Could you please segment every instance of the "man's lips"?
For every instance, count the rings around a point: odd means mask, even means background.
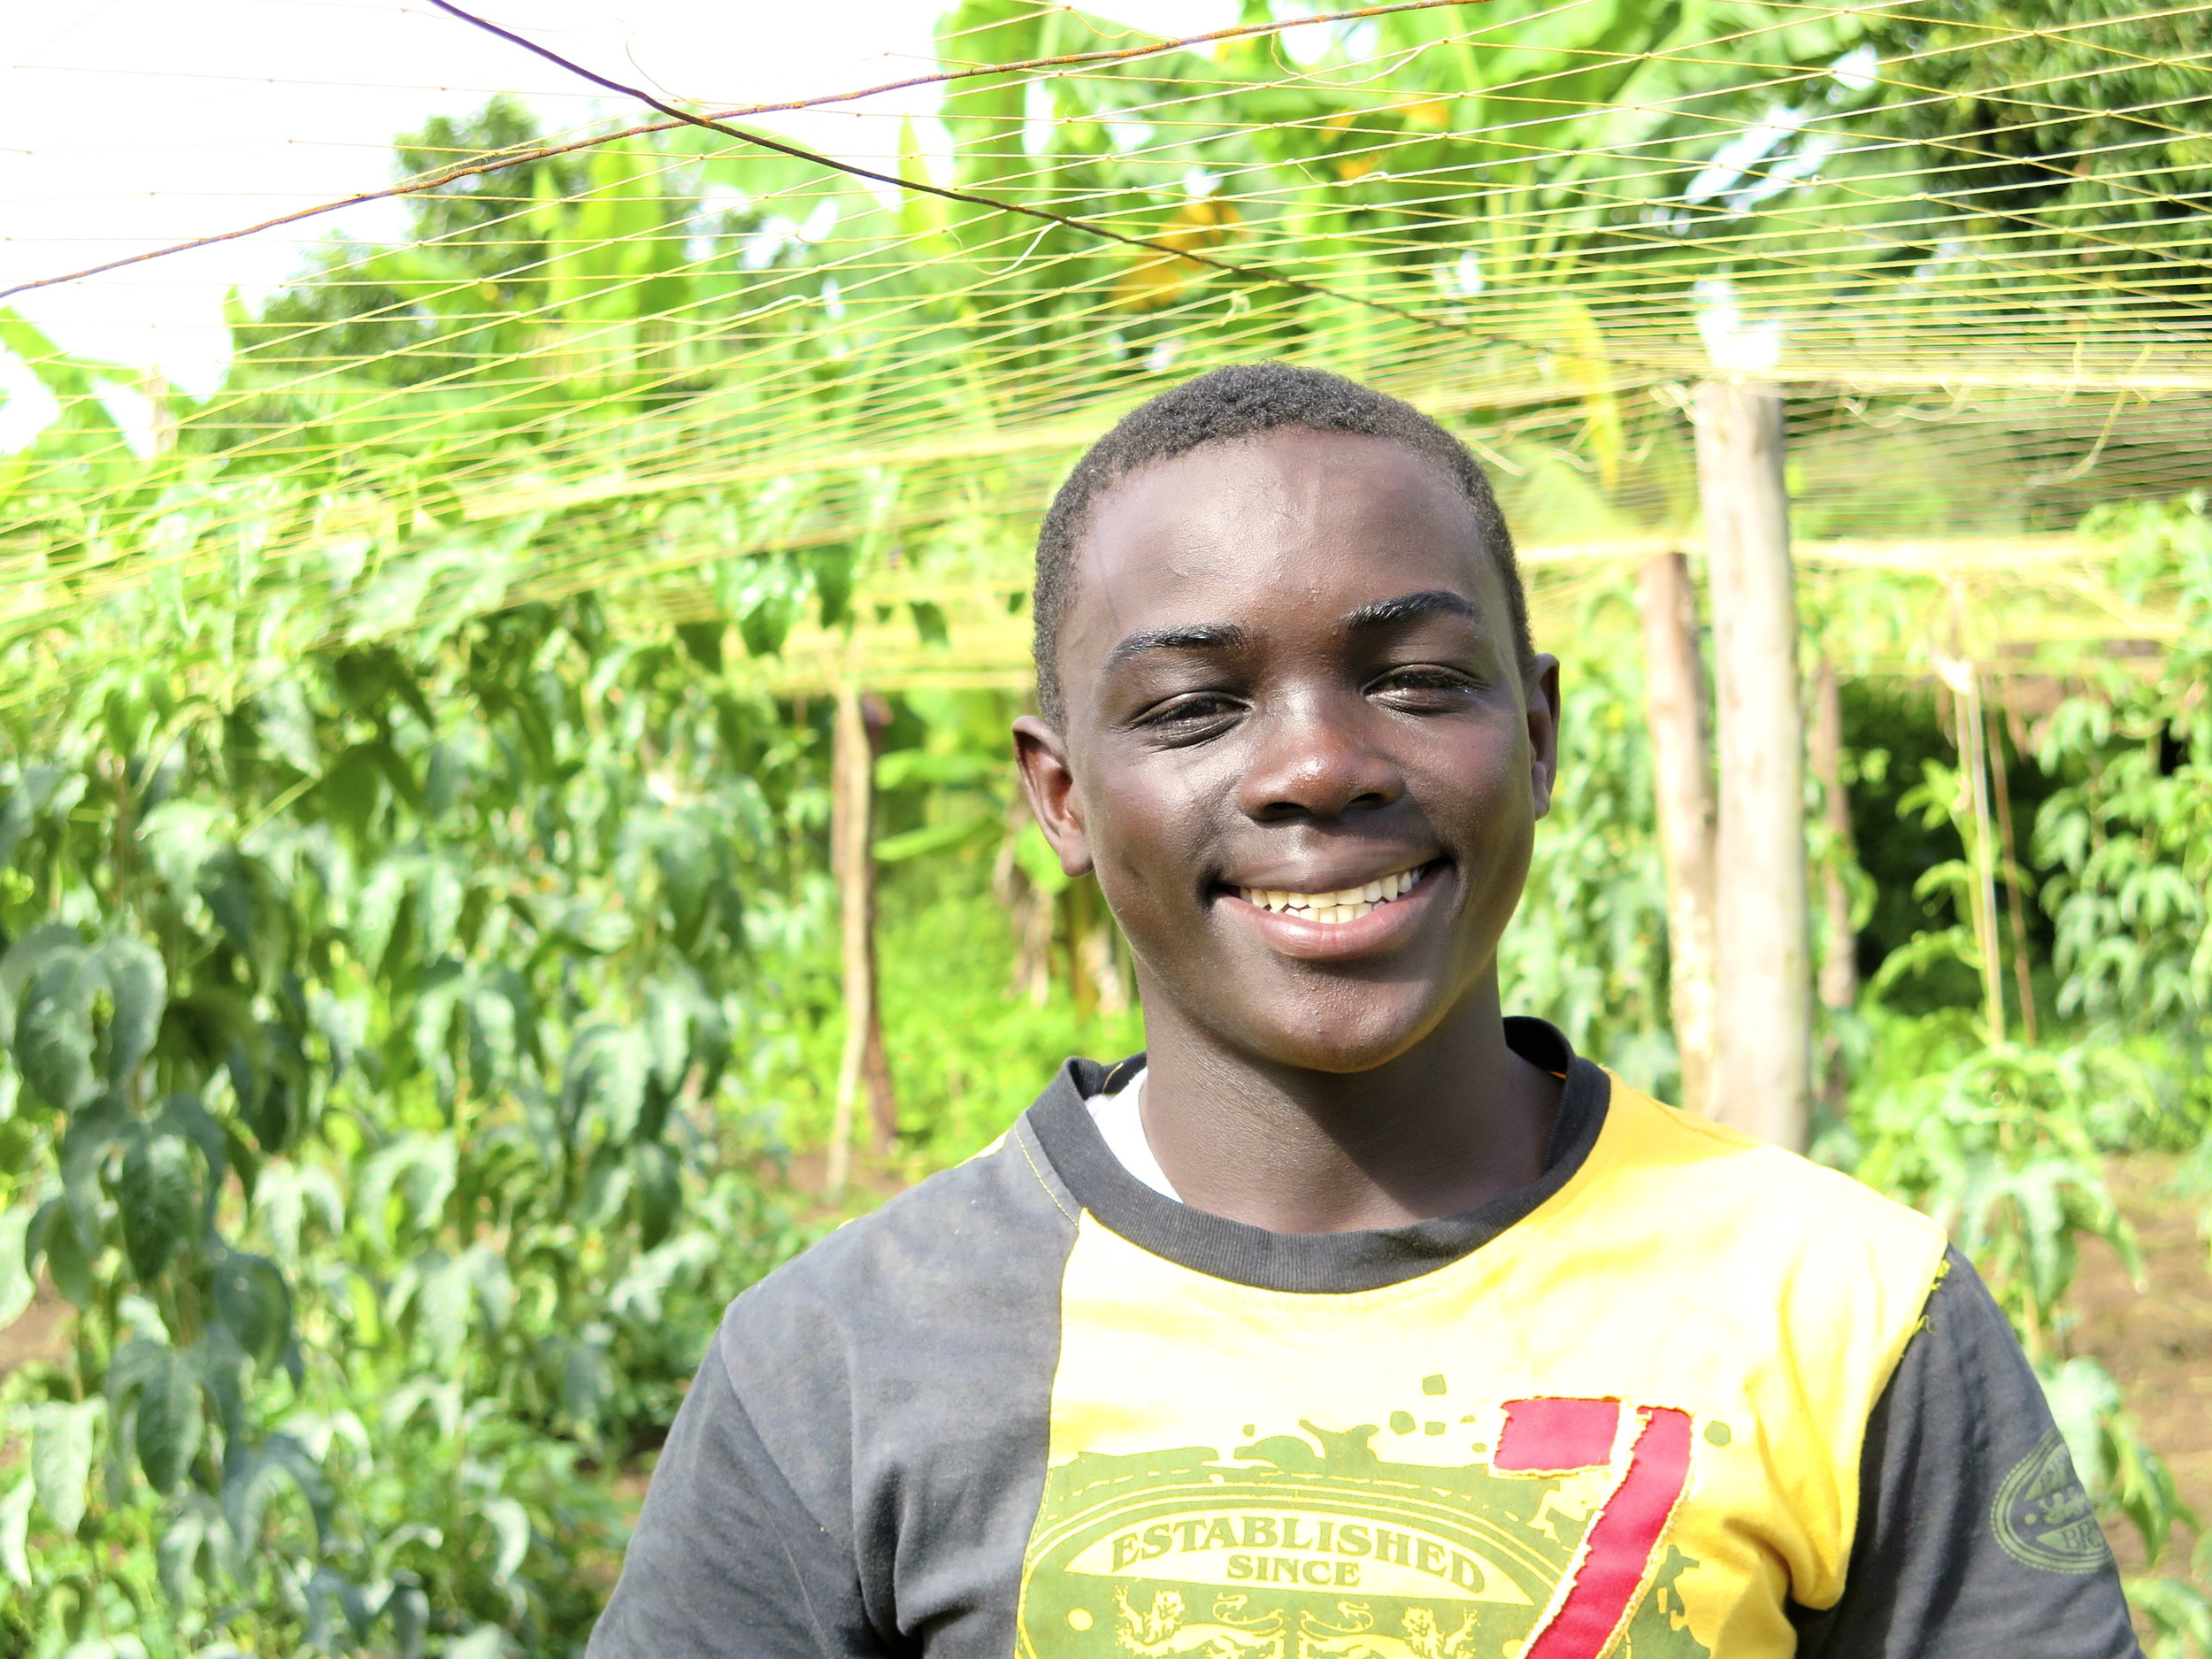
[[[1394,948],[1409,937],[1442,888],[1443,860],[1432,860],[1369,883],[1319,895],[1288,895],[1314,902],[1298,906],[1277,902],[1275,889],[1233,888],[1222,895],[1221,907],[1245,925],[1254,927],[1271,948],[1285,955],[1312,960],[1370,955]],[[1363,895],[1386,886],[1398,888],[1394,897],[1369,899]],[[1359,895],[1344,903],[1347,894]]]

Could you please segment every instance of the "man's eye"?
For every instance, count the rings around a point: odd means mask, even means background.
[[[1173,733],[1203,727],[1234,712],[1236,706],[1233,699],[1220,694],[1193,693],[1171,700],[1142,716],[1138,723],[1146,728]]]
[[[1402,705],[1427,708],[1457,706],[1477,689],[1475,682],[1464,672],[1441,666],[1425,665],[1392,670],[1370,685],[1370,694],[1386,695]]]

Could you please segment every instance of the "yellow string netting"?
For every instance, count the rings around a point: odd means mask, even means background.
[[[594,591],[639,624],[786,615],[797,626],[764,671],[781,683],[1011,683],[1025,671],[1028,534],[1053,484],[1081,445],[1160,386],[1220,361],[1277,355],[1343,371],[1409,397],[1463,433],[1496,479],[1548,614],[1624,578],[1624,564],[1698,540],[1686,386],[1717,372],[1775,381],[1788,392],[1793,524],[1809,599],[1868,663],[1906,658],[1924,617],[1851,599],[1868,572],[1940,605],[1970,603],[1988,649],[2031,655],[2059,641],[2161,640],[2172,625],[2157,593],[2123,593],[2071,527],[2093,507],[2200,487],[2212,423],[2212,6],[1890,5],[1422,4],[1170,48],[1067,7],[970,0],[945,24],[942,132],[849,103],[860,166],[910,188],[641,111],[655,127],[467,177],[469,212],[408,247],[330,252],[307,302],[233,319],[240,367],[142,458],[96,417],[0,465],[0,630],[60,657],[169,637],[205,657],[404,636],[514,603]],[[79,411],[96,411],[99,380],[19,329],[12,338]],[[1139,48],[1138,56],[962,73]]]

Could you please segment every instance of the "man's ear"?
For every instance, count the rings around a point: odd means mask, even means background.
[[[1561,717],[1560,664],[1554,655],[1541,653],[1535,657],[1525,682],[1527,725],[1531,745],[1532,783],[1535,816],[1540,819],[1548,813],[1557,774]]]
[[[1014,720],[1012,731],[1022,787],[1041,831],[1057,856],[1064,873],[1071,878],[1089,873],[1093,866],[1079,792],[1060,735],[1041,718],[1025,715]]]

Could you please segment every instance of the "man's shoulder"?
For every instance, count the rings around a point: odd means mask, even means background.
[[[964,1305],[1004,1301],[1011,1281],[1057,1275],[1076,1229],[1076,1208],[1023,1123],[1018,1122],[1006,1134],[963,1163],[933,1175],[875,1210],[844,1224],[741,1294],[731,1309],[732,1324],[799,1318],[812,1322],[936,1325]]]
[[[1877,1262],[1918,1282],[1923,1292],[1934,1282],[1946,1245],[1945,1232],[1935,1221],[1840,1171],[1754,1138],[1729,1126],[1664,1104],[1615,1079],[1606,1137],[1615,1142],[1610,1164],[1620,1179],[1646,1190],[1681,1225],[1734,1233],[1763,1251],[1825,1256],[1842,1265]]]
[[[791,1469],[850,1455],[855,1434],[874,1444],[951,1444],[944,1414],[1001,1405],[1005,1412],[1041,1418],[1058,1338],[1060,1286],[1076,1230],[1073,1202],[1057,1191],[1025,1125],[1018,1125],[999,1144],[898,1195],[876,1211],[849,1223],[738,1296],[723,1318],[710,1357],[726,1376],[730,1394],[772,1455]]]

